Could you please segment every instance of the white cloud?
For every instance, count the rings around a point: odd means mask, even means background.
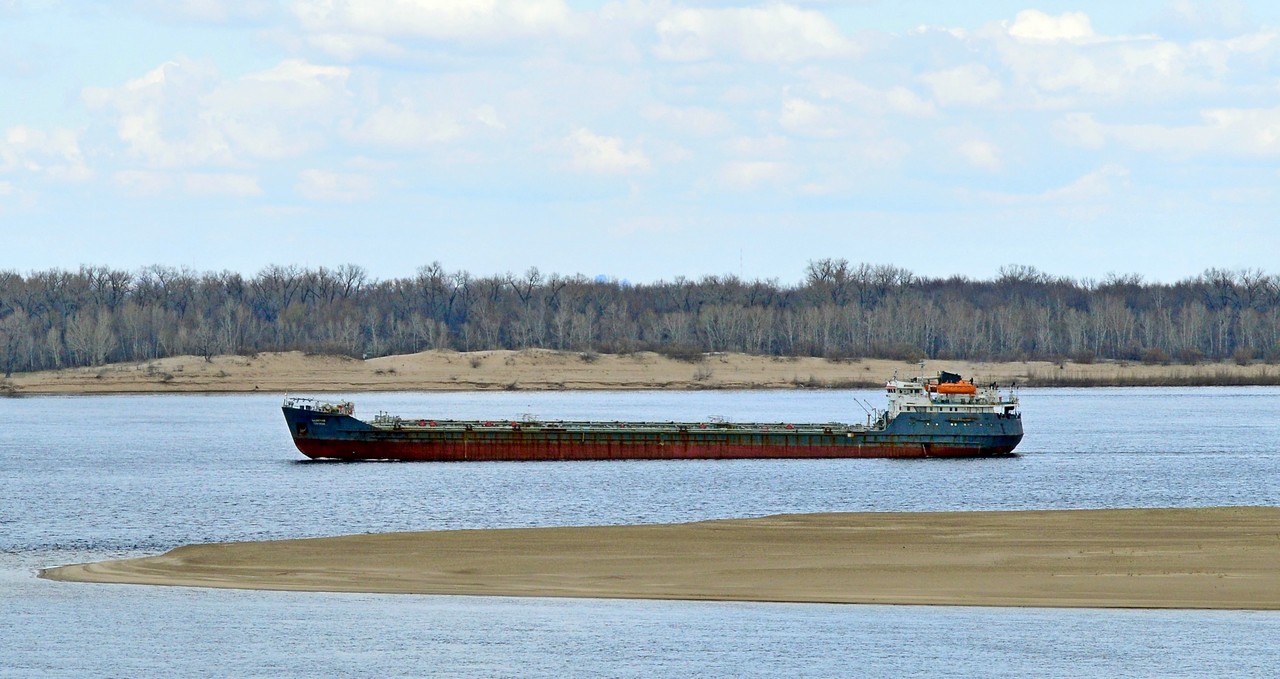
[[[652,142],[649,155],[657,159],[660,165],[674,166],[694,160],[696,156],[693,151],[686,147],[676,143],[662,140]]]
[[[301,60],[292,59],[283,61],[272,68],[223,83],[203,101],[205,118],[225,136],[234,154],[253,158],[274,159],[295,156],[326,144],[333,124],[352,110],[351,95],[347,88],[350,69],[311,64]]]
[[[80,131],[67,128],[41,129],[23,125],[8,128],[0,140],[0,172],[13,172],[22,171],[64,181],[82,181],[92,178],[94,173],[87,165],[80,146]]]
[[[366,156],[356,156],[347,160],[344,164],[345,167],[367,173],[376,173],[397,172],[401,170],[401,164],[395,161],[385,159]]]
[[[1202,124],[1177,126],[1156,124],[1102,124],[1090,113],[1068,115],[1058,128],[1068,139],[1088,148],[1100,148],[1108,141],[1136,150],[1170,157],[1181,158],[1199,155],[1255,157],[1280,157],[1280,107],[1265,109],[1209,109],[1201,112]]]
[[[653,104],[644,108],[642,115],[648,120],[659,123],[679,133],[702,137],[722,135],[732,128],[732,122],[724,113],[707,107],[697,106],[680,107],[661,104]]]
[[[1167,5],[1163,13],[1157,20],[1157,25],[1165,32],[1186,33],[1203,35],[1207,33],[1241,33],[1247,31],[1250,25],[1258,23],[1256,19],[1249,16],[1250,12],[1246,4],[1240,0],[1211,0],[1207,1],[1171,0]]]
[[[178,173],[144,170],[123,170],[113,173],[112,180],[115,185],[130,195],[145,197],[179,192],[194,196],[217,196],[250,197],[264,195],[257,178],[249,175],[226,173]]]
[[[936,101],[943,106],[981,106],[999,100],[1004,90],[1002,83],[994,77],[986,65],[978,63],[971,63],[952,68],[929,72],[920,76],[919,80],[929,86]]]
[[[921,99],[916,93],[905,87],[895,86],[884,92],[885,102],[889,111],[919,117],[931,116],[936,113],[932,103]]]
[[[375,110],[360,123],[353,131],[352,137],[359,142],[395,148],[421,148],[458,139],[464,135],[464,129],[458,120],[443,112],[419,113],[412,102],[403,100],[394,106],[382,106]]]
[[[774,161],[753,160],[751,161],[736,161],[727,163],[721,168],[720,177],[722,184],[730,189],[741,190],[750,190],[765,184],[779,184],[786,180],[791,174],[791,169],[788,164]]]
[[[347,173],[337,173],[314,169],[309,169],[299,173],[299,179],[294,188],[302,195],[311,200],[331,202],[353,202],[368,199],[374,195],[374,184],[372,179],[366,175]]]
[[[1038,198],[1050,202],[1079,202],[1099,199],[1110,195],[1120,189],[1126,187],[1130,171],[1126,168],[1117,164],[1108,164],[1087,174],[1066,185],[1046,192]]]
[[[1266,69],[1275,63],[1280,47],[1280,31],[1266,30],[1258,32],[1242,34],[1223,39],[1209,39],[1193,41],[1185,46],[1186,57],[1191,67],[1201,70],[1209,77],[1221,79],[1234,75],[1238,76],[1240,71],[1252,68]]]
[[[413,2],[402,0],[298,0],[292,4],[292,11],[306,31],[322,34],[345,34],[438,39],[499,39],[520,36],[562,32],[568,28],[572,18],[570,10],[562,0],[428,0]]]
[[[1008,26],[1008,33],[1015,38],[1026,41],[1046,42],[1069,41],[1077,42],[1094,40],[1095,36],[1089,16],[1082,12],[1068,12],[1055,16],[1036,10],[1025,10],[1018,13],[1013,23]]]
[[[1102,35],[1094,32],[1086,14],[1070,13],[1055,17],[1037,11],[1022,12],[1014,23],[991,24],[974,34],[975,47],[994,47],[1002,65],[1012,77],[1006,84],[1005,101],[1035,108],[1079,108],[1098,102],[1137,102],[1145,106],[1154,99],[1163,100],[1218,98],[1250,81],[1254,96],[1262,94],[1260,86],[1274,66],[1280,46],[1280,34],[1272,30],[1220,39],[1208,39],[1182,43],[1150,35]],[[948,93],[935,91],[940,103]]]
[[[1173,43],[1153,42],[1113,45],[1102,49],[1049,54],[1042,51],[1040,61],[1014,68],[1040,89],[1051,93],[1068,92],[1115,97],[1161,89],[1173,92],[1185,92],[1188,85],[1193,85],[1186,76],[1186,58],[1181,48]]]
[[[473,111],[474,119],[482,125],[493,130],[505,130],[507,127],[494,107],[490,105],[482,105]]]
[[[965,40],[970,36],[971,32],[964,28],[943,26],[927,24],[922,24],[909,31],[906,35],[917,36],[946,36],[958,40]]]
[[[1055,125],[1055,132],[1068,143],[1092,149],[1098,149],[1104,146],[1106,142],[1105,132],[1102,126],[1091,113],[1072,112],[1068,114]]]
[[[864,112],[876,115],[905,115],[915,117],[929,117],[937,114],[933,104],[902,85],[879,89],[867,85],[845,74],[832,72],[825,69],[809,68],[801,72],[807,82],[802,89],[821,99],[832,99],[856,107]]]
[[[265,0],[135,0],[134,5],[146,11],[154,12],[166,18],[192,21],[200,23],[221,24],[237,21],[262,19],[274,12],[274,4]]]
[[[250,175],[218,173],[189,173],[184,176],[184,188],[187,193],[195,195],[213,195],[243,197],[250,197],[264,195],[256,177]]]
[[[1209,193],[1210,199],[1216,203],[1229,203],[1247,205],[1265,205],[1273,202],[1277,196],[1277,189],[1273,187],[1234,187],[1230,188],[1213,189]]]
[[[39,204],[38,196],[34,193],[24,189],[19,186],[7,181],[0,181],[0,215],[14,211],[33,207]],[[4,11],[0,9],[0,15]]]
[[[140,170],[123,170],[113,173],[112,178],[114,184],[129,194],[137,196],[147,196],[158,195],[171,190],[175,184],[174,178],[169,174],[161,172]]]
[[[846,133],[850,125],[845,115],[839,110],[833,107],[819,105],[803,99],[792,97],[783,102],[778,121],[783,128],[794,134],[817,137],[837,137]]]
[[[585,128],[579,128],[566,137],[564,141],[570,155],[570,166],[578,171],[596,174],[625,174],[650,170],[650,161],[641,149],[627,150],[621,138],[600,136]]]
[[[105,110],[116,115],[116,132],[131,156],[155,168],[229,165],[254,159],[275,159],[297,155],[326,143],[334,119],[346,111],[350,95],[346,90],[347,68],[314,65],[300,60],[286,60],[269,69],[232,80],[224,80],[212,67],[179,57],[117,88],[85,88],[82,98],[92,110]]]
[[[330,106],[343,97],[346,84],[351,72],[349,68],[313,64],[299,59],[287,59],[268,69],[248,74],[239,79],[227,82],[209,96],[214,104],[223,104],[241,111],[264,107],[276,111],[301,112],[324,106]]]
[[[995,145],[983,140],[968,140],[958,146],[957,151],[972,165],[984,170],[995,171],[1002,169],[1003,164],[999,157],[999,151]]]
[[[902,163],[912,151],[911,145],[901,139],[890,137],[878,137],[866,141],[854,148],[851,154],[859,160],[864,169],[874,173],[878,173],[887,170],[892,166]]]
[[[405,57],[408,53],[406,49],[392,41],[381,36],[338,33],[326,33],[306,36],[305,43],[332,57],[345,61],[352,61],[364,56],[399,59]]]
[[[659,58],[676,61],[695,61],[724,57],[735,57],[757,62],[793,62],[813,59],[853,57],[860,53],[858,46],[842,34],[835,24],[821,13],[780,3],[752,8],[698,9],[676,9],[657,22],[659,42],[654,51]]]
[[[768,135],[759,137],[738,137],[728,140],[725,146],[727,151],[733,154],[746,157],[767,157],[771,158],[783,156],[791,150],[791,143],[788,138],[778,135]]]
[[[796,189],[802,194],[812,196],[831,196],[849,192],[853,188],[852,183],[847,177],[841,176],[833,176],[817,182],[811,182],[800,185]]]
[[[1125,167],[1111,162],[1076,179],[1065,185],[1052,188],[1037,194],[1019,194],[992,192],[983,192],[976,195],[994,203],[1005,204],[1030,204],[1075,205],[1096,203],[1108,199],[1128,186],[1128,178],[1131,172]]]
[[[184,60],[167,62],[118,88],[85,88],[83,96],[90,109],[109,109],[117,113],[117,134],[133,155],[152,165],[167,167],[211,163],[229,163],[233,158],[224,136],[200,114],[198,102],[215,86],[217,77],[211,68]]]

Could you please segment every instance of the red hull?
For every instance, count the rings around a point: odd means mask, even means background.
[[[1013,447],[944,446],[935,443],[855,444],[820,446],[779,445],[767,446],[728,445],[702,446],[686,444],[609,443],[603,444],[556,442],[543,445],[533,442],[516,444],[432,442],[294,439],[298,449],[308,457],[347,460],[460,461],[547,461],[580,460],[679,459],[769,459],[975,457],[1012,454]]]

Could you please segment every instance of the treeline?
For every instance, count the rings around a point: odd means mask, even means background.
[[[1203,360],[1280,360],[1280,279],[1256,270],[1212,270],[1173,284],[1146,282],[1138,275],[1111,276],[1101,281],[1055,277],[1028,266],[1005,266],[994,279],[925,278],[901,268],[824,259],[810,262],[799,285],[721,275],[641,284],[538,272],[477,277],[432,263],[408,278],[375,280],[360,266],[321,267],[269,266],[252,277],[155,266],[132,272],[95,266],[30,273],[0,271],[0,367],[5,373],[149,359],[182,354],[210,355],[289,350],[369,356],[447,348],[461,350],[540,348],[613,354],[651,349],[675,356],[721,351],[794,356],[968,359],[974,360],[1099,359],[1192,363]]]

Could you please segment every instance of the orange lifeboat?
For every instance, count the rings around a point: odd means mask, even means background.
[[[940,394],[976,394],[977,391],[976,386],[969,382],[954,382],[952,383],[945,383],[937,385],[937,392]]]

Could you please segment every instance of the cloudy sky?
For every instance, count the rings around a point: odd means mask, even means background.
[[[0,0],[0,268],[24,271],[101,264],[128,269],[157,264],[253,274],[267,264],[364,265],[375,278],[407,276],[431,261],[481,274],[539,270],[644,281],[720,274],[798,282],[808,261],[826,257],[902,266],[920,274],[988,277],[1011,262],[1078,278],[1132,273],[1171,282],[1214,267],[1280,269],[1280,6],[1264,0],[1005,1],[839,0],[785,3],[544,0],[80,0]]]

